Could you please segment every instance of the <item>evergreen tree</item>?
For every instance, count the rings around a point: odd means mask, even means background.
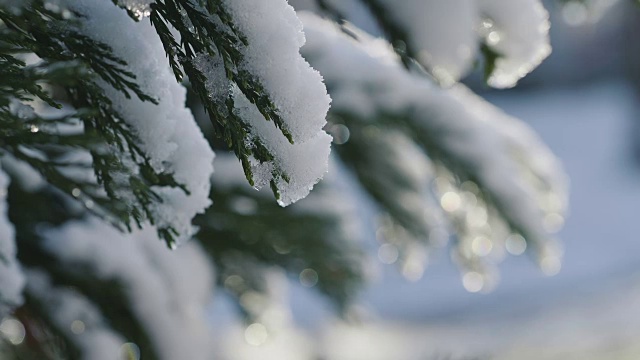
[[[398,265],[407,279],[421,278],[429,253],[453,240],[450,248],[468,291],[490,291],[497,281],[496,264],[508,253],[518,255],[528,251],[548,275],[559,271],[561,251],[552,234],[562,225],[566,204],[566,181],[557,161],[529,128],[485,101],[458,82],[474,67],[482,66],[488,86],[511,87],[549,55],[548,16],[539,0],[294,0],[261,0],[0,0],[0,311],[10,336],[0,349],[3,358],[72,359],[115,359],[121,352],[144,359],[208,359],[214,357],[205,312],[216,286],[232,295],[248,322],[259,321],[270,293],[268,275],[273,268],[283,270],[326,295],[343,314],[366,279],[367,258],[357,222],[359,212],[345,182],[359,186],[379,211],[379,258]],[[198,124],[185,104],[188,88],[192,112],[205,114],[209,121]],[[385,38],[375,38],[353,24],[360,24]],[[267,187],[273,195],[252,190]]]

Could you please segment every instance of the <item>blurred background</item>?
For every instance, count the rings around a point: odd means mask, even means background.
[[[384,258],[370,266],[371,284],[358,298],[351,321],[339,320],[330,304],[312,293],[300,280],[288,278],[274,270],[269,279],[278,290],[270,306],[284,328],[274,336],[258,326],[246,328],[236,321],[233,303],[227,295],[219,294],[210,315],[216,327],[217,345],[223,359],[307,359],[355,360],[500,359],[536,360],[571,359],[640,359],[640,223],[637,218],[640,207],[640,124],[639,118],[640,62],[640,9],[628,1],[603,1],[591,1],[590,7],[578,2],[563,6],[555,0],[545,4],[552,15],[551,38],[553,52],[545,62],[514,89],[497,91],[484,86],[479,76],[465,80],[471,88],[508,113],[528,123],[560,159],[570,178],[570,212],[565,225],[558,235],[564,245],[564,259],[561,271],[555,276],[545,276],[532,262],[522,257],[509,257],[500,265],[501,281],[495,290],[487,294],[470,293],[465,290],[458,271],[445,251],[434,254],[422,278],[408,279]],[[374,258],[378,255],[373,222],[374,210],[364,210],[362,222],[370,242],[367,248]],[[357,206],[365,208],[373,206],[360,196]]]

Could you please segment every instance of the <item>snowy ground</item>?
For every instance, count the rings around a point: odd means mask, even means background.
[[[220,347],[225,359],[419,360],[444,359],[449,355],[504,360],[639,359],[640,354],[640,222],[636,219],[640,206],[640,172],[631,161],[630,145],[632,124],[637,114],[634,96],[630,88],[621,83],[608,82],[581,88],[535,92],[508,92],[493,96],[489,99],[508,112],[525,120],[535,128],[563,162],[571,180],[571,212],[568,222],[559,235],[564,240],[566,253],[562,273],[552,278],[544,277],[527,257],[511,258],[501,265],[502,283],[493,293],[486,295],[465,293],[457,271],[444,253],[432,263],[422,280],[416,283],[408,283],[390,266],[382,269],[379,279],[362,298],[363,307],[370,316],[363,324],[347,326],[336,321],[324,304],[305,290],[293,286],[290,299],[297,328],[285,333],[274,334],[262,348],[238,347],[244,340],[244,329],[230,325],[220,329]],[[230,324],[227,305],[219,302],[213,315],[218,324]]]

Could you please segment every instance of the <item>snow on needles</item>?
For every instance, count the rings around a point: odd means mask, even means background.
[[[305,41],[301,23],[292,7],[284,0],[227,0],[223,2],[233,17],[238,29],[248,38],[249,46],[243,48],[244,61],[242,67],[258,78],[276,106],[288,132],[292,134],[294,145],[290,144],[280,131],[271,122],[267,122],[255,106],[249,102],[236,87],[234,92],[236,99],[236,112],[251,126],[251,135],[265,145],[274,156],[273,161],[261,163],[253,160],[254,181],[257,187],[265,186],[274,180],[280,193],[279,204],[286,206],[306,196],[327,170],[330,149],[331,137],[322,130],[326,122],[326,115],[329,109],[330,100],[320,74],[309,65],[300,55],[299,50]],[[273,169],[281,170],[289,179],[273,178]]]
[[[121,357],[121,348],[126,340],[114,332],[108,325],[108,320],[103,317],[98,308],[85,297],[76,291],[70,288],[54,286],[46,273],[38,270],[27,270],[28,283],[26,290],[30,297],[48,316],[47,321],[67,338],[72,339],[74,344],[82,354],[82,359],[105,360],[112,360]]]
[[[97,219],[90,219],[82,222],[70,222],[62,227],[45,231],[45,248],[61,262],[66,270],[83,268],[86,275],[107,283],[114,282],[121,288],[126,297],[124,305],[131,309],[136,319],[143,327],[160,359],[207,359],[212,350],[210,346],[210,330],[207,323],[206,308],[210,301],[215,283],[213,268],[197,242],[189,242],[174,252],[168,251],[162,242],[156,241],[154,232],[149,228],[129,234],[123,234]]]
[[[14,235],[14,229],[7,216],[7,206],[6,202],[7,188],[9,184],[9,177],[0,169],[0,318],[8,313],[8,311],[22,303],[22,291],[25,281],[24,276],[20,268],[16,259],[16,247]]]
[[[476,0],[406,0],[402,1],[388,0],[376,0],[388,13],[393,20],[407,35],[408,46],[415,50],[417,59],[421,64],[425,66],[443,83],[449,85],[459,80],[471,67],[477,52],[477,36],[474,28],[477,18]]]
[[[539,251],[546,254],[549,235],[543,221],[550,210],[541,205],[541,200],[555,197],[553,212],[563,216],[566,193],[566,181],[558,162],[529,128],[474,95],[459,84],[450,89],[442,89],[425,78],[411,73],[402,67],[388,42],[359,34],[360,43],[343,34],[336,26],[311,15],[302,15],[308,40],[303,52],[315,67],[322,72],[334,98],[333,110],[347,113],[373,123],[379,114],[396,115],[405,121],[413,136],[427,151],[435,149],[439,159],[456,172],[463,171],[467,177],[476,181],[491,197],[506,221],[536,245],[540,245]]]
[[[68,2],[68,6],[84,14],[82,30],[89,36],[112,47],[114,54],[127,62],[129,70],[137,76],[137,81],[143,91],[159,101],[158,105],[140,100],[135,97],[128,99],[122,93],[107,85],[104,86],[105,93],[113,102],[116,109],[134,130],[141,142],[141,146],[150,158],[156,171],[173,173],[175,180],[187,187],[189,194],[177,188],[154,188],[164,201],[153,208],[157,227],[173,227],[180,235],[179,242],[188,239],[194,232],[190,222],[196,214],[204,211],[209,204],[210,175],[213,171],[213,152],[204,138],[191,113],[185,106],[186,90],[183,86],[177,83],[166,59],[166,55],[160,40],[147,17],[136,23],[129,17],[125,11],[114,6],[110,1],[96,0],[80,0]]]
[[[150,6],[153,0],[118,0],[117,3],[121,6],[123,6],[132,13],[139,19],[145,17],[149,16],[151,11]]]
[[[488,80],[490,86],[500,88],[512,87],[521,78],[537,67],[549,54],[551,50],[549,42],[549,17],[540,0],[393,0],[366,0],[364,2],[380,10],[374,17],[398,40],[406,43],[392,44],[403,52],[403,47],[443,85],[449,86],[461,79],[473,66],[479,55],[480,43],[484,44],[498,54],[495,69]],[[348,19],[354,23],[366,23],[347,14]]]
[[[480,12],[483,18],[480,28],[480,35],[484,37],[485,43],[498,53],[499,57],[496,61],[496,67],[488,80],[489,85],[498,88],[514,87],[516,82],[537,67],[551,52],[549,36],[549,15],[540,0],[477,0]]]

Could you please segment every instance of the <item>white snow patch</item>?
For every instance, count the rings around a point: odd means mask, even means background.
[[[252,135],[260,138],[273,155],[275,160],[261,163],[256,160],[252,160],[252,168],[256,188],[261,188],[268,185],[273,178],[272,173],[274,166],[291,177],[288,182],[283,179],[275,179],[280,193],[279,205],[285,206],[295,202],[307,196],[310,191],[328,170],[328,160],[332,138],[322,130],[317,136],[307,141],[290,144],[277,128],[265,121],[255,105],[251,104],[245,96],[236,87],[236,110],[241,117],[249,122],[253,130]]]
[[[245,57],[242,66],[252,74],[256,75],[265,86],[267,92],[277,107],[295,142],[303,142],[316,138],[326,123],[326,115],[329,108],[330,100],[320,74],[303,59],[299,52],[300,47],[304,45],[305,41],[302,25],[293,8],[284,0],[225,0],[226,5],[233,16],[239,30],[248,38],[249,46],[243,48]]]
[[[125,8],[138,19],[142,19],[142,18],[150,16],[151,12],[151,5],[155,0],[117,0],[117,4]]]
[[[31,296],[37,299],[38,305],[43,307],[43,311],[51,318],[47,319],[69,339],[73,339],[74,344],[80,349],[83,359],[108,360],[116,359],[121,357],[121,346],[127,341],[112,330],[98,308],[86,298],[72,289],[55,287],[45,273],[37,270],[28,270],[27,274],[28,280],[27,290]]]
[[[538,66],[551,52],[549,33],[550,26],[548,13],[540,0],[476,0],[483,20],[480,25],[480,35],[484,37],[486,44],[500,55],[496,62],[496,67],[488,80],[489,85],[498,88],[514,87],[518,80],[526,75]]]
[[[439,80],[445,84],[449,85],[459,80],[471,67],[476,57],[478,47],[475,26],[478,16],[476,0],[406,0],[402,1],[390,0],[376,0],[385,9],[389,18],[401,29],[406,33],[409,46],[417,51],[417,60],[428,69]]]
[[[124,235],[106,224],[94,219],[83,222],[72,222],[58,229],[51,229],[44,232],[46,248],[66,266],[82,266],[90,276],[105,280],[114,280],[123,287],[137,320],[144,326],[158,353],[165,359],[187,358],[192,359],[208,359],[211,351],[210,334],[205,311],[213,293],[213,268],[197,243],[189,242],[176,251],[170,251],[157,239],[151,228]]]
[[[330,100],[320,74],[309,65],[300,55],[299,50],[305,41],[301,23],[292,7],[284,0],[226,0],[224,4],[232,15],[238,28],[248,39],[250,45],[243,49],[245,58],[242,68],[257,76],[277,108],[287,131],[292,134],[294,143],[293,147],[283,135],[272,123],[265,120],[255,105],[251,104],[238,89],[234,88],[237,113],[251,125],[251,134],[267,147],[275,156],[274,160],[265,163],[253,162],[256,187],[261,187],[274,180],[281,195],[280,204],[285,206],[305,197],[326,171],[331,139],[322,129],[326,123],[326,116],[329,108]],[[284,179],[272,179],[272,169],[279,169],[290,177],[290,182]]]
[[[210,176],[213,171],[213,153],[196,123],[190,111],[185,107],[186,89],[177,82],[166,60],[166,55],[161,42],[155,30],[147,18],[137,22],[127,16],[126,12],[114,6],[109,1],[95,0],[68,1],[68,6],[86,15],[83,19],[82,31],[93,38],[107,44],[113,48],[114,54],[127,62],[129,68],[137,77],[137,81],[142,90],[159,101],[158,105],[141,101],[135,97],[128,99],[120,92],[107,85],[104,86],[105,93],[113,102],[115,108],[135,131],[140,140],[140,145],[151,159],[155,170],[173,173],[175,179],[189,190],[189,195],[176,188],[155,188],[164,201],[152,207],[158,227],[172,227],[180,233],[179,242],[186,240],[195,232],[190,222],[195,215],[204,211],[209,205]]]

